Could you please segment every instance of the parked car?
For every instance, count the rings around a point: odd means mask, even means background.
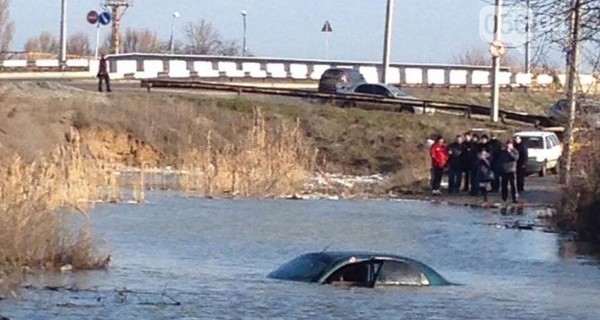
[[[406,100],[412,100],[416,98],[408,94],[396,87],[392,85],[386,84],[375,84],[363,83],[351,88],[349,93],[381,97],[382,98],[386,98]],[[404,108],[407,111],[417,114],[431,114],[435,113],[435,108],[428,108],[426,109],[421,106],[417,105],[409,105]],[[362,104],[365,102],[359,102]]]
[[[367,82],[364,77],[358,70],[347,68],[330,68],[323,73],[319,81],[318,91],[324,93],[337,93],[348,89],[356,86],[359,84]]]
[[[338,285],[367,287],[372,288],[378,286],[427,286],[450,285],[447,280],[431,268],[418,261],[403,257],[394,255],[364,252],[319,252],[301,255],[286,263],[268,275],[269,278],[275,279]]]
[[[576,120],[580,125],[582,124],[594,128],[600,128],[600,101],[589,99],[578,99],[576,105]],[[556,124],[562,125],[566,124],[568,113],[569,104],[567,99],[560,99],[551,106],[548,110],[548,116],[551,121]]]
[[[562,146],[558,138],[555,133],[546,131],[527,131],[516,133],[515,136],[519,136],[527,146],[528,156],[526,174],[537,173],[541,177],[545,176],[548,170],[555,174],[558,173],[559,162],[562,152]]]

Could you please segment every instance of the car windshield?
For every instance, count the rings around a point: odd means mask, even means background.
[[[384,86],[396,97],[408,97],[409,95],[405,93],[405,92],[394,86],[388,85]]]
[[[522,139],[527,147],[533,149],[544,149],[543,138],[541,137],[527,137],[521,136]]]
[[[298,257],[284,264],[269,275],[272,278],[289,280],[300,281],[316,281],[319,276],[323,274],[330,263],[323,255],[315,254],[307,254]]]

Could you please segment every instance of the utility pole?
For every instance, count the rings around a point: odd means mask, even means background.
[[[388,72],[390,64],[391,43],[392,33],[394,6],[394,0],[388,0],[387,2],[386,19],[385,26],[384,45],[383,60],[381,80],[382,83],[388,83]]]
[[[132,0],[104,0],[104,7],[112,7],[112,34],[111,38],[112,46],[112,53],[116,54],[120,54],[120,47],[121,43],[120,34],[120,25],[122,16],[129,7],[132,6]],[[125,8],[121,11],[121,7]]]
[[[59,64],[62,70],[66,67],[67,55],[67,0],[61,0],[61,20],[60,39],[60,43],[61,47],[60,51]]]
[[[569,109],[568,110],[568,121],[563,144],[563,151],[561,159],[562,165],[560,172],[560,183],[564,185],[568,185],[571,179],[572,153],[572,148],[574,141],[574,128],[577,100],[577,89],[580,58],[579,55],[581,0],[572,0],[572,4],[570,16],[570,22],[569,49],[567,58],[568,72],[568,89],[567,96]]]
[[[492,81],[491,104],[491,114],[490,114],[492,122],[498,122],[499,118],[499,82],[500,62],[501,52],[498,52],[498,54],[492,54]],[[493,45],[501,43],[502,9],[502,0],[495,0],[495,8],[494,31],[494,38]]]
[[[526,24],[525,29],[526,33],[525,54],[525,73],[530,75],[531,71],[531,65],[530,67],[531,61],[530,53],[531,47],[531,13],[532,15],[530,4],[530,0],[526,0]]]

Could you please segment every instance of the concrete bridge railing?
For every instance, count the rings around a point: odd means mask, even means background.
[[[317,81],[324,71],[331,67],[353,68],[360,71],[368,82],[378,82],[381,71],[381,64],[377,62],[351,61],[337,61],[298,59],[180,55],[148,54],[132,54],[109,55],[109,68],[113,79],[145,79],[161,77],[168,78],[177,78],[226,79],[230,80],[241,79],[270,81]],[[431,64],[392,64],[389,76],[390,83],[406,86],[444,86],[451,87],[474,86],[491,86],[491,69],[486,66]],[[560,75],[515,73],[504,67],[499,75],[501,86],[514,87],[549,86],[556,82],[565,85],[566,75]],[[43,59],[34,61],[18,60],[5,60],[0,62],[1,74],[28,68],[50,69],[59,68],[58,60]],[[91,77],[97,73],[98,63],[94,60],[76,59],[67,61],[67,67],[87,70]],[[579,77],[583,87],[597,85],[600,80],[591,74],[584,74]]]

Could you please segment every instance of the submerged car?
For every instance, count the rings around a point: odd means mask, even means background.
[[[448,281],[434,270],[421,262],[401,256],[366,252],[315,252],[301,255],[284,264],[267,276],[274,279],[338,285],[366,287],[371,288],[378,286],[428,286],[451,285]]]

